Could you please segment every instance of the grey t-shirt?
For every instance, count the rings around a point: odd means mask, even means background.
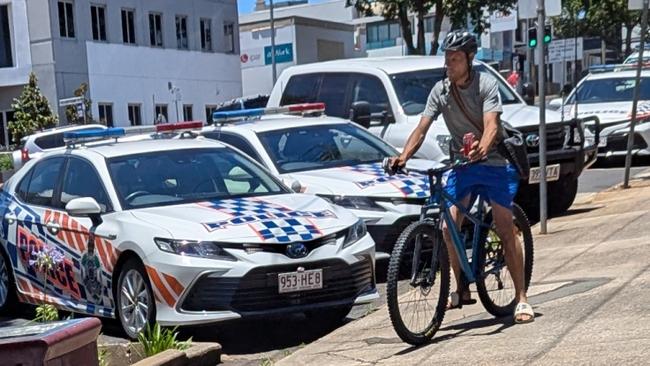
[[[480,140],[483,134],[483,114],[490,112],[502,112],[502,107],[497,80],[489,74],[482,72],[472,71],[472,80],[467,88],[457,88],[466,110],[473,121],[469,121],[451,93],[451,83],[447,78],[436,83],[429,95],[423,116],[435,118],[441,113],[451,136],[451,148],[455,154],[462,150],[463,142],[463,136],[470,131]],[[488,159],[485,165],[500,166],[507,166],[507,161],[497,152],[496,147],[502,136],[502,129],[500,124],[497,134],[497,140],[488,153]]]

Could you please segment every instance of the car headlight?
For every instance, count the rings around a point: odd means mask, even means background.
[[[365,236],[367,232],[367,228],[365,222],[360,218],[355,224],[348,229],[348,233],[346,234],[344,243],[343,244],[343,249],[355,243]]]
[[[387,211],[371,199],[367,197],[359,196],[340,196],[318,195],[323,198],[329,202],[345,208],[352,209],[362,210],[379,211]]]
[[[236,261],[237,259],[216,243],[212,242],[185,240],[180,240],[160,238],[154,238],[154,241],[160,250],[184,256],[189,256],[221,260]]]
[[[436,138],[439,148],[442,150],[443,154],[448,155],[450,151],[451,136],[449,135],[437,135]]]

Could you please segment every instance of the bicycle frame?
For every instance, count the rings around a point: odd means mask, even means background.
[[[479,268],[477,267],[478,259],[478,243],[482,229],[488,229],[491,227],[484,222],[485,214],[483,208],[485,202],[483,196],[479,194],[469,201],[468,208],[464,207],[458,202],[453,199],[443,188],[442,181],[443,170],[428,170],[430,192],[430,196],[426,203],[422,208],[420,221],[429,220],[433,218],[434,224],[439,225],[441,215],[449,230],[462,270],[466,283],[474,283],[478,274]],[[472,256],[472,261],[470,266],[465,247],[465,242],[460,231],[452,219],[450,207],[448,207],[448,203],[454,205],[459,209],[462,216],[470,221],[473,225]],[[477,198],[479,210],[475,215],[469,212]],[[416,239],[415,249],[418,254],[421,246]],[[413,261],[419,260],[419,255],[414,255]],[[437,211],[432,214],[427,213],[432,210]]]

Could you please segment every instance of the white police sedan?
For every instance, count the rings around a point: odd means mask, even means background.
[[[0,280],[0,312],[20,302],[38,304],[44,299],[61,309],[92,315],[118,318],[127,336],[136,337],[146,324],[156,321],[163,325],[187,325],[278,313],[304,312],[342,319],[354,304],[368,302],[378,297],[374,277],[375,244],[367,233],[365,224],[349,211],[312,195],[296,194],[243,154],[221,143],[190,134],[175,140],[120,141],[124,131],[118,128],[66,134],[68,148],[47,153],[35,161],[31,161],[5,184],[1,191]],[[47,277],[47,283],[32,262],[45,248],[60,252],[64,256]]]
[[[356,124],[339,118],[322,116],[324,106],[321,102],[272,108],[219,112],[214,113],[215,125],[203,129],[202,135],[232,145],[250,156],[296,190],[321,196],[336,204],[350,209],[358,216],[364,219],[373,238],[377,244],[378,258],[388,256],[397,237],[408,224],[419,217],[421,206],[429,195],[428,178],[417,174],[406,176],[387,176],[380,165],[384,158],[397,155],[398,151],[387,143]]]

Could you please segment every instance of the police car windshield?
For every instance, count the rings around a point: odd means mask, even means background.
[[[365,130],[354,125],[349,124],[322,125],[310,126],[278,130],[259,133],[259,138],[270,156],[279,172],[284,173],[332,168],[380,161],[385,157],[398,155],[397,151],[389,145]]]
[[[570,104],[575,103],[576,95],[578,103],[597,103],[620,102],[632,102],[636,83],[634,77],[623,78],[617,77],[618,78],[596,79],[586,80],[578,86],[577,91],[572,94],[566,103]],[[642,77],[640,84],[640,100],[650,100],[650,77]]]
[[[187,203],[210,199],[230,198],[289,193],[278,181],[247,158],[229,148],[214,148],[210,149],[190,149],[159,151],[108,159],[108,166],[114,186],[124,209],[130,209]]]
[[[417,115],[423,112],[429,95],[434,85],[444,77],[444,68],[438,68],[436,69],[420,70],[394,74],[390,75],[397,96],[404,111],[408,115]],[[495,76],[493,71],[483,65],[475,65],[474,69],[480,72],[485,72],[495,77],[499,85],[499,91],[501,98],[503,104],[515,104],[521,102],[508,86],[499,78]]]

